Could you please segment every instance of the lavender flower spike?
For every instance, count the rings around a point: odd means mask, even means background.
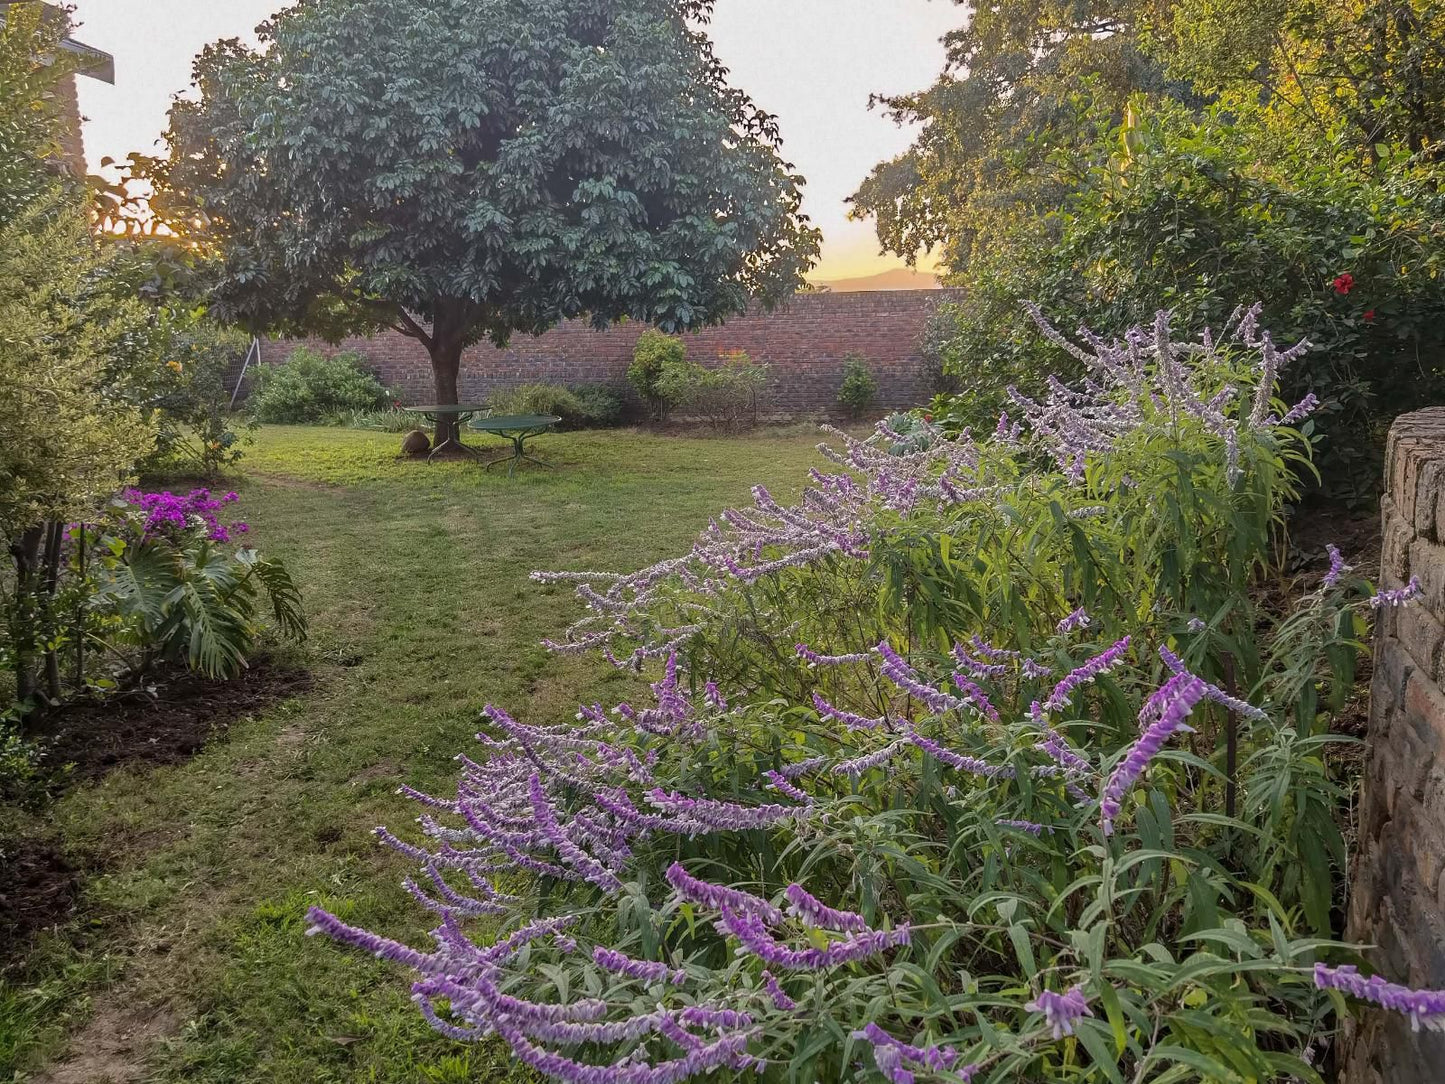
[[[939,743],[910,730],[907,738],[922,750],[942,763],[956,770],[988,778],[1016,778],[1016,770],[1009,765],[995,765],[981,759],[957,753]]]
[[[756,914],[738,914],[725,910],[715,925],[721,933],[737,938],[744,951],[758,957],[767,965],[793,970],[819,970],[881,954],[891,948],[909,945],[911,938],[909,927],[904,925],[890,931],[869,930],[843,940],[831,941],[821,948],[794,949],[776,940]]]
[[[1323,990],[1335,989],[1361,1000],[1370,1001],[1387,1009],[1410,1015],[1413,1030],[1419,1030],[1422,1025],[1431,1030],[1445,1031],[1445,990],[1417,990],[1401,985],[1387,982],[1378,975],[1367,978],[1361,976],[1355,967],[1347,965],[1335,969],[1322,964],[1315,964],[1314,980],[1317,987]]]
[[[365,950],[377,958],[404,964],[417,970],[426,971],[435,970],[431,958],[403,944],[382,937],[365,930],[347,925],[329,913],[317,907],[311,907],[307,913],[308,926],[305,932],[307,936],[324,934],[340,942]]]
[[[1053,673],[1053,669],[1030,658],[1024,658],[1021,670],[1024,677],[1031,680],[1041,679],[1049,677]]]
[[[874,1060],[879,1070],[894,1084],[912,1084],[914,1077],[910,1067],[922,1068],[935,1073],[952,1071],[958,1059],[957,1051],[937,1045],[922,1047],[906,1043],[893,1037],[876,1024],[871,1022],[862,1029],[852,1033],[852,1039],[868,1042],[873,1047]],[[977,1066],[969,1065],[957,1070],[957,1074],[965,1081],[970,1081],[977,1071]]]
[[[1168,691],[1158,720],[1147,727],[1114,771],[1105,786],[1101,802],[1102,826],[1105,836],[1112,834],[1113,822],[1122,808],[1122,798],[1140,777],[1150,761],[1179,729],[1188,729],[1185,720],[1208,690],[1207,682],[1184,672],[1173,677],[1160,692]]]
[[[1076,630],[1085,629],[1091,626],[1092,620],[1083,607],[1079,607],[1060,621],[1056,627],[1056,632],[1060,635],[1064,635]]]
[[[799,643],[794,646],[797,654],[813,666],[828,665],[838,665],[866,661],[871,657],[868,653],[833,655],[823,654],[812,650],[807,644]]]
[[[1127,636],[1073,670],[1058,683],[1043,706],[1045,711],[1058,711],[1070,705],[1073,692],[1079,686],[1098,677],[1112,669],[1123,657],[1130,645],[1131,638]]]
[[[967,702],[942,692],[922,680],[916,672],[886,641],[880,642],[876,649],[882,659],[881,669],[884,676],[906,693],[923,703],[933,714],[940,714],[965,706]]]
[[[831,718],[841,723],[849,730],[873,730],[885,726],[887,721],[885,717],[866,717],[834,706],[814,691],[812,698],[815,708],[821,717]]]
[[[1043,991],[1032,1001],[1024,1006],[1027,1011],[1044,1013],[1045,1025],[1049,1027],[1055,1040],[1074,1033],[1074,1026],[1081,1017],[1093,1015],[1081,987],[1077,985],[1062,995],[1047,990]]]
[[[594,948],[593,959],[598,966],[610,972],[649,983],[668,982],[674,985],[682,985],[687,977],[685,970],[671,968],[665,963],[639,960],[600,945]]]
[[[812,926],[825,930],[858,933],[866,932],[869,928],[864,918],[857,913],[835,909],[824,904],[809,893],[800,884],[792,883],[785,890],[785,895],[789,902],[788,912]]]
[[[669,883],[683,899],[715,910],[754,914],[769,926],[782,924],[785,916],[781,910],[766,900],[742,890],[706,882],[692,876],[678,863],[674,862],[667,870],[665,876]]]
[[[787,995],[782,989],[774,975],[768,970],[764,970],[761,975],[765,989],[776,1008],[783,1012],[795,1012],[798,1008],[797,1002]]]
[[[907,747],[907,741],[900,739],[885,747],[853,759],[835,764],[832,769],[833,774],[846,775],[856,778],[860,777],[875,768],[883,766],[900,753]]]
[[[1417,576],[1413,576],[1404,588],[1389,590],[1382,590],[1370,599],[1370,605],[1374,608],[1379,609],[1383,607],[1396,607],[1404,605],[1416,598],[1422,593],[1421,585]]]
[[[778,771],[770,770],[765,772],[763,778],[767,781],[765,785],[770,789],[796,801],[806,804],[813,802],[812,796],[798,787]]]
[[[1329,544],[1326,549],[1330,560],[1330,567],[1322,582],[1322,587],[1331,588],[1335,586],[1343,575],[1351,570],[1351,566],[1347,565],[1341,552],[1335,545]]]
[[[1052,829],[1042,824],[1025,820],[1017,820],[1001,819],[994,822],[1000,827],[1021,831],[1039,838],[1046,832],[1052,833]]]

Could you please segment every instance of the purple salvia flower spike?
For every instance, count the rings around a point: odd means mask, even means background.
[[[1076,985],[1063,995],[1045,990],[1025,1006],[1026,1011],[1044,1013],[1045,1026],[1049,1028],[1055,1040],[1074,1034],[1075,1024],[1083,1017],[1093,1015],[1081,987]]]
[[[1374,609],[1399,607],[1407,604],[1422,595],[1422,589],[1418,576],[1413,576],[1404,588],[1382,590],[1370,598],[1370,604]]]
[[[1112,834],[1113,822],[1121,810],[1123,797],[1143,773],[1149,762],[1163,747],[1178,729],[1189,729],[1184,722],[1206,693],[1206,682],[1186,674],[1174,677],[1166,688],[1173,687],[1167,702],[1161,708],[1158,719],[1147,727],[1116,768],[1105,785],[1100,804],[1103,831],[1106,836]]]
[[[1445,990],[1414,989],[1401,985],[1388,982],[1378,975],[1364,978],[1355,967],[1348,965],[1333,968],[1317,963],[1314,970],[1314,985],[1323,990],[1339,990],[1357,999],[1371,1002],[1389,1010],[1410,1016],[1412,1029],[1417,1031],[1423,1026],[1432,1030],[1445,1030]]]
[[[639,960],[600,945],[594,948],[593,959],[598,966],[613,973],[648,983],[669,983],[673,985],[682,985],[688,977],[683,969],[675,969],[664,963]]]

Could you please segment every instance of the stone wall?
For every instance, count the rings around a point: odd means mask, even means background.
[[[799,294],[771,313],[756,311],[729,320],[726,324],[685,336],[691,358],[710,365],[721,354],[739,350],[772,367],[772,386],[763,406],[764,413],[800,414],[827,411],[835,406],[845,356],[854,353],[864,356],[879,382],[878,408],[918,406],[931,394],[920,351],[920,337],[936,305],[952,296],[950,291],[911,291]],[[584,321],[571,321],[538,337],[518,336],[503,351],[483,343],[464,354],[459,393],[462,401],[483,401],[494,388],[530,383],[613,385],[629,396],[625,374],[643,326],[632,322],[597,331]],[[312,344],[325,351],[348,350],[362,354],[382,382],[405,404],[429,403],[435,399],[428,355],[418,343],[395,333],[364,339],[350,339],[333,348]],[[279,363],[290,352],[290,344],[275,343],[264,350],[268,362]]]
[[[1382,611],[1377,628],[1366,768],[1359,814],[1359,840],[1349,914],[1349,936],[1375,946],[1368,958],[1384,978],[1414,986],[1445,990],[1445,695],[1442,691],[1442,646],[1445,642],[1445,407],[1403,415],[1393,426],[1388,442],[1383,515],[1382,587],[1398,588],[1417,575],[1425,593],[1413,605]],[[1363,1015],[1347,1040],[1345,1084],[1437,1084],[1445,1080],[1445,1033],[1411,1030],[1406,1016],[1380,1011]]]

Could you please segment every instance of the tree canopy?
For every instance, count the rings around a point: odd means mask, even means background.
[[[932,249],[954,273],[965,270],[978,240],[1010,230],[1019,217],[1051,214],[1070,191],[1077,171],[1059,171],[1050,160],[1062,154],[1090,156],[1100,128],[1124,123],[1132,95],[1165,109],[1180,104],[1198,113],[1213,104],[1255,127],[1263,162],[1310,143],[1306,156],[1349,157],[1379,162],[1383,144],[1435,158],[1445,136],[1445,2],[1433,0],[954,0],[966,12],[965,26],[947,37],[947,65],[932,86],[919,92],[877,99],[897,120],[919,125],[919,136],[905,153],[878,166],[853,197],[855,216],[875,219],[882,247],[912,260]]]
[[[712,4],[656,0],[319,0],[284,11],[260,28],[259,52],[232,40],[207,48],[194,67],[199,100],[179,102],[172,114],[170,159],[159,168],[160,206],[215,247],[224,269],[214,295],[215,312],[257,330],[336,337],[391,327],[420,341],[432,356],[440,402],[455,402],[455,362],[463,346],[486,337],[503,344],[514,331],[539,333],[563,319],[588,314],[598,325],[628,317],[675,331],[719,321],[756,297],[771,302],[795,292],[816,256],[818,238],[800,211],[800,178],[781,160],[775,121],[734,88],[698,26]]]

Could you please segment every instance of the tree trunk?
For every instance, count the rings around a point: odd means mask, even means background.
[[[23,704],[38,692],[34,668],[34,632],[39,616],[38,609],[40,552],[44,536],[44,527],[34,527],[22,533],[11,542],[10,553],[15,569],[15,592],[11,618],[11,634],[15,663],[16,701]]]
[[[434,305],[433,324],[428,345],[434,374],[436,401],[437,405],[455,405],[459,403],[458,384],[461,356],[473,308],[470,302],[453,299],[438,299]],[[459,423],[454,415],[449,417],[438,416],[433,446],[439,446],[450,440],[458,441]]]
[[[439,405],[454,405],[458,403],[458,381],[461,351],[459,339],[438,337],[434,338],[431,356],[435,386],[435,402]],[[438,447],[449,441],[457,441],[459,427],[456,415],[447,416],[438,414],[433,447]]]
[[[64,526],[59,520],[53,520],[47,525],[44,547],[42,587],[43,593],[43,608],[48,618],[53,612],[55,595],[59,584],[61,559],[63,552]],[[46,688],[51,701],[59,701],[63,695],[58,655],[53,644],[54,636],[48,636],[45,657]]]

